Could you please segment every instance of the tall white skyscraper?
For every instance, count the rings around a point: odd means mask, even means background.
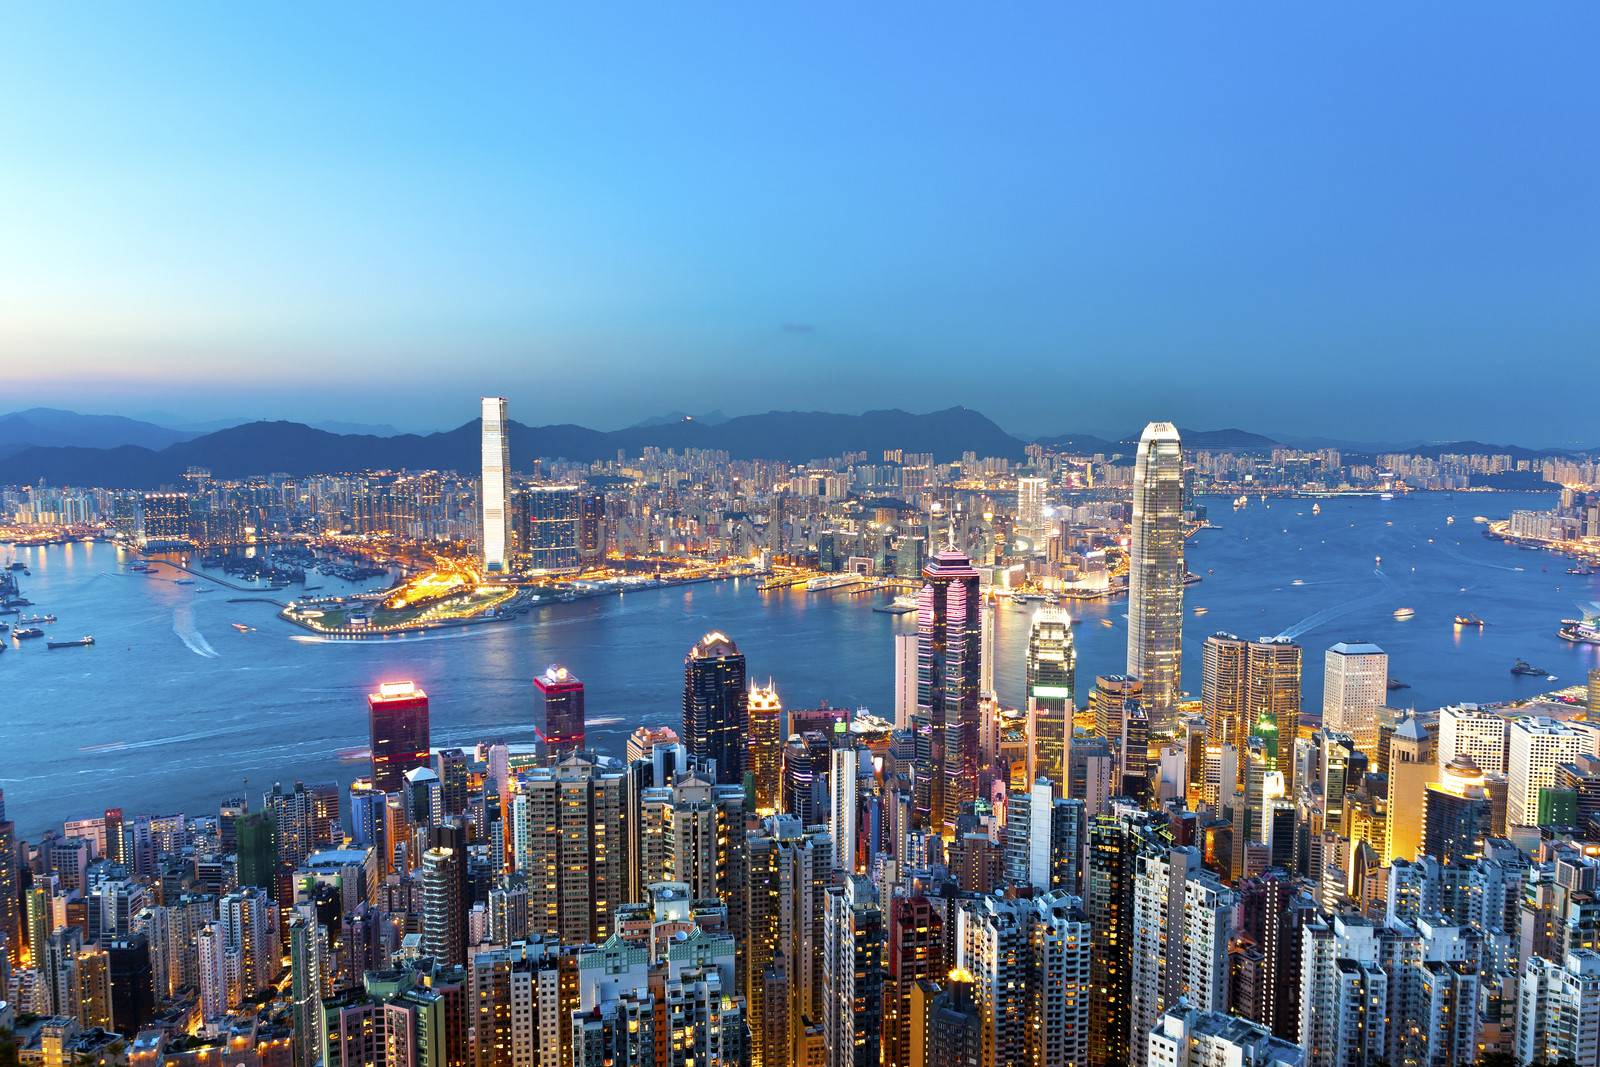
[[[912,715],[916,715],[918,674],[918,635],[914,632],[893,634],[894,649],[895,711],[894,725],[898,729],[906,729],[910,727]]]
[[[853,745],[845,743],[831,750],[830,791],[830,831],[833,841],[833,865],[836,870],[854,873],[857,832],[859,753]]]
[[[1049,531],[1045,519],[1045,501],[1048,482],[1044,477],[1024,476],[1018,478],[1018,498],[1016,531],[1019,536],[1030,539],[1036,547],[1041,549]]]
[[[502,572],[507,569],[509,543],[509,477],[510,465],[506,398],[501,397],[483,397],[481,415],[482,449],[481,500],[483,561],[486,572]]]
[[[1508,826],[1536,826],[1540,790],[1554,787],[1556,766],[1575,761],[1579,756],[1596,754],[1592,745],[1593,731],[1541,716],[1523,716],[1512,720],[1507,754],[1507,773],[1508,781],[1506,818]]]
[[[1347,734],[1354,740],[1357,748],[1374,760],[1377,756],[1378,716],[1386,701],[1388,674],[1387,654],[1375,644],[1340,642],[1329,648],[1325,655],[1323,713],[1323,725],[1328,729]]]
[[[1165,422],[1152,422],[1145,427],[1138,446],[1134,477],[1129,579],[1127,674],[1143,681],[1143,700],[1153,730],[1169,730],[1181,689],[1181,645],[1185,570],[1181,441],[1175,425]]]
[[[1496,775],[1505,773],[1510,722],[1507,717],[1474,704],[1457,704],[1440,709],[1436,761],[1442,769],[1461,755],[1468,755],[1481,771]]]

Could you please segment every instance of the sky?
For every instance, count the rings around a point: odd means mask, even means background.
[[[152,5],[12,6],[0,41],[0,412],[37,403],[96,412],[335,419],[429,429],[467,422],[481,393],[506,394],[518,421],[617,427],[666,411],[976,407],[1015,433],[1121,432],[1152,419],[1366,440],[1473,438],[1544,445],[1600,442],[1594,399],[1600,364],[1600,6],[1574,3],[1035,5],[880,4],[520,5]]]

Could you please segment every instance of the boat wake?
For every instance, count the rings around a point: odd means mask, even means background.
[[[185,608],[174,612],[173,631],[191,652],[206,658],[216,658],[220,655],[208,642],[195,626],[191,610]]]
[[[1380,580],[1381,587],[1374,593],[1338,604],[1311,614],[1281,631],[1277,636],[1289,640],[1296,640],[1305,633],[1358,610],[1376,603],[1389,594],[1392,581],[1380,568],[1374,568],[1373,574]]]

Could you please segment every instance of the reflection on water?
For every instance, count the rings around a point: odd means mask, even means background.
[[[0,772],[9,810],[25,832],[118,803],[133,810],[209,811],[225,793],[268,789],[274,779],[348,780],[362,769],[337,753],[366,747],[365,694],[383,679],[413,678],[431,693],[435,744],[470,744],[485,737],[530,740],[534,713],[532,677],[554,662],[586,681],[593,743],[617,754],[636,724],[681,723],[682,657],[707,629],[724,629],[747,653],[751,678],[773,679],[786,706],[867,706],[886,715],[892,711],[892,632],[914,626],[914,617],[872,612],[872,599],[796,590],[762,595],[751,581],[714,583],[543,607],[517,623],[372,643],[319,641],[279,621],[271,604],[226,602],[232,594],[129,573],[113,545],[71,545],[18,551],[34,573],[22,585],[40,613],[55,612],[62,633],[96,635],[96,647],[67,653],[13,644],[0,660],[6,738],[14,752]],[[1185,625],[1184,681],[1198,691],[1202,638],[1219,629],[1249,637],[1293,631],[1306,650],[1305,707],[1320,710],[1323,649],[1339,640],[1373,640],[1390,652],[1393,672],[1412,686],[1390,697],[1424,708],[1459,700],[1494,701],[1547,689],[1542,679],[1513,678],[1508,668],[1520,656],[1573,684],[1596,659],[1596,648],[1561,642],[1555,628],[1581,604],[1600,598],[1600,577],[1569,576],[1563,560],[1487,541],[1472,523],[1445,524],[1448,514],[1503,514],[1514,508],[1551,506],[1545,493],[1461,497],[1436,493],[1383,502],[1370,498],[1324,500],[1320,515],[1292,507],[1230,509],[1225,499],[1209,502],[1220,529],[1201,532],[1190,544],[1189,568],[1206,579],[1189,588]],[[1095,673],[1121,672],[1125,653],[1126,605],[1120,601],[1073,604],[1080,700]],[[1004,702],[1021,702],[1029,610],[1002,603],[996,622],[996,682]],[[1457,611],[1482,616],[1483,629],[1453,627]],[[1409,623],[1391,618],[1400,605],[1417,609]],[[340,591],[337,579],[319,579],[329,593]]]

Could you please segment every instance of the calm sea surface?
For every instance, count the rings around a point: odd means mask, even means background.
[[[16,550],[33,574],[20,580],[36,611],[57,614],[52,636],[95,635],[94,648],[50,651],[40,641],[11,645],[0,657],[0,783],[9,813],[24,834],[116,804],[132,812],[211,812],[221,797],[293,780],[349,782],[365,765],[339,758],[366,745],[365,694],[383,680],[412,678],[431,694],[434,745],[469,745],[485,737],[532,740],[533,676],[552,662],[566,665],[588,684],[589,735],[598,747],[620,753],[627,735],[640,723],[681,725],[682,655],[702,633],[721,628],[745,650],[752,679],[773,679],[787,707],[833,704],[892,714],[892,633],[913,619],[874,612],[869,598],[797,591],[764,595],[750,582],[711,583],[552,606],[514,624],[378,642],[321,642],[280,621],[269,603],[227,603],[237,593],[129,573],[117,548],[99,544]],[[1305,707],[1320,710],[1323,649],[1339,640],[1374,640],[1391,654],[1391,673],[1412,687],[1391,694],[1391,704],[1429,708],[1456,701],[1496,701],[1555,688],[1544,680],[1513,677],[1508,668],[1521,656],[1571,685],[1597,662],[1597,648],[1559,640],[1558,621],[1600,597],[1600,578],[1567,575],[1565,559],[1488,541],[1471,518],[1553,504],[1553,494],[1420,494],[1388,502],[1366,497],[1324,500],[1317,516],[1310,500],[1279,500],[1234,511],[1225,498],[1207,500],[1218,527],[1190,541],[1188,566],[1205,580],[1186,591],[1185,689],[1199,692],[1201,641],[1212,631],[1294,635],[1306,648]],[[1094,674],[1121,671],[1125,647],[1125,604],[1117,601],[1074,606],[1080,703]],[[1028,610],[999,607],[997,682],[1005,703],[1021,701]],[[1488,624],[1480,631],[1452,627],[1456,611],[1478,613]],[[1416,609],[1409,621],[1391,617],[1399,606]],[[339,582],[312,578],[333,593]]]

